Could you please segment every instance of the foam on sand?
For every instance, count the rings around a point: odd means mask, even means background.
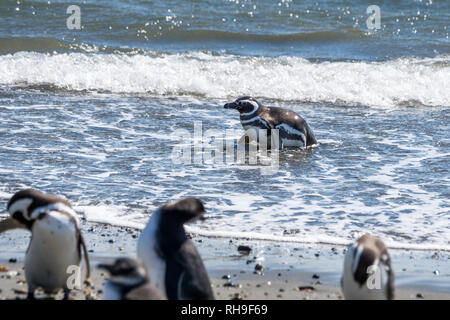
[[[340,102],[381,107],[390,107],[414,103],[431,106],[450,106],[450,93],[447,82],[450,77],[449,56],[440,56],[433,58],[403,58],[382,62],[366,62],[362,61],[346,62],[313,62],[297,57],[247,57],[199,52],[190,52],[182,54],[172,54],[149,52],[145,54],[103,53],[77,53],[49,54],[30,52],[20,52],[0,56],[0,85],[15,86],[30,86],[50,89],[55,88],[79,91],[83,90],[119,93],[146,93],[154,95],[190,95],[217,98],[235,97],[244,94],[273,99],[319,102]]]

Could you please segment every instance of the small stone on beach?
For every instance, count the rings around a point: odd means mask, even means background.
[[[232,296],[231,300],[243,300],[242,296],[238,293],[235,293],[233,297]]]
[[[224,287],[237,287],[239,286],[235,284],[231,281],[228,281],[224,283],[223,286]]]
[[[249,246],[243,245],[239,245],[237,251],[238,249],[238,252],[244,255],[249,255],[252,250]]]

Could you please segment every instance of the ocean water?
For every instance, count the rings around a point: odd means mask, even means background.
[[[372,30],[366,25],[368,1],[245,1],[241,0],[189,1],[7,1],[0,1],[0,200],[6,208],[7,199],[20,188],[31,187],[67,197],[86,220],[142,228],[153,210],[168,201],[190,196],[200,197],[206,205],[209,219],[203,224],[191,226],[189,230],[204,235],[313,243],[347,244],[366,231],[381,236],[390,247],[429,250],[450,250],[450,50],[449,36],[450,6],[448,1],[380,1],[380,29]],[[237,112],[223,109],[223,104],[244,94],[254,96],[264,104],[291,108],[307,119],[320,144],[309,150],[285,149],[280,154],[278,172],[266,176],[258,167],[231,163],[208,163],[176,164],[170,156],[179,143],[175,132],[180,129],[189,130],[188,144],[195,142],[194,123],[201,123],[203,130],[215,129],[223,133],[232,128],[237,139],[243,133]],[[81,30],[66,28],[67,9],[72,4],[80,7]]]

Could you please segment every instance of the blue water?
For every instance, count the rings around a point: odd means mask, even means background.
[[[87,220],[142,227],[153,209],[167,201],[186,196],[197,196],[204,200],[211,218],[193,230],[203,234],[305,242],[347,243],[363,232],[369,231],[381,236],[391,247],[450,250],[450,180],[449,169],[450,143],[450,58],[449,29],[450,5],[448,1],[380,1],[381,29],[373,30],[366,26],[368,1],[8,1],[0,2],[0,200],[5,203],[20,188],[31,187],[66,196]],[[170,157],[178,142],[174,133],[178,128],[193,132],[194,121],[200,121],[204,129],[237,130],[236,139],[242,134],[237,114],[222,108],[223,104],[244,94],[256,97],[263,103],[291,108],[306,118],[319,140],[319,146],[311,150],[282,150],[279,169],[275,175],[263,175],[259,169],[227,163],[175,164]],[[81,30],[69,30],[66,25],[68,5],[78,5],[81,11]]]

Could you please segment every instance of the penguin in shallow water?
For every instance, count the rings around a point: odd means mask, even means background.
[[[145,269],[137,260],[129,258],[117,258],[113,264],[98,264],[98,268],[107,270],[111,277],[105,282],[103,292],[103,300],[164,300],[164,296],[156,288],[151,285]]]
[[[279,147],[308,147],[317,144],[317,141],[312,130],[304,119],[298,114],[291,110],[279,107],[270,107],[264,106],[250,96],[243,96],[233,102],[224,104],[224,108],[237,110],[240,114],[240,121],[245,131],[252,129],[257,132],[261,129],[267,129],[268,142],[271,129],[279,129]]]
[[[214,298],[209,278],[201,258],[192,241],[186,235],[183,224],[204,218],[205,209],[201,201],[194,198],[187,198],[182,200],[167,204],[153,212],[146,227],[141,234],[138,243],[138,256],[143,261],[153,285],[164,293],[168,300],[194,300],[203,299],[210,300]]]
[[[394,273],[391,264],[391,259],[386,247],[381,239],[369,234],[365,234],[357,240],[357,242],[349,246],[345,256],[343,275],[341,279],[341,286],[345,298],[351,300],[390,300],[394,298]]]
[[[86,268],[86,277],[89,278],[89,261],[86,247],[80,231],[78,218],[67,200],[40,192],[32,189],[18,191],[8,202],[7,209],[11,217],[0,222],[0,233],[17,228],[28,229],[32,233],[25,259],[25,274],[28,286],[28,299],[34,299],[34,292],[39,287],[43,289],[45,293],[50,294],[54,293],[61,289],[64,289],[64,299],[68,299],[71,288],[69,278],[73,273],[69,267],[74,266],[81,270],[82,249],[84,253]]]

